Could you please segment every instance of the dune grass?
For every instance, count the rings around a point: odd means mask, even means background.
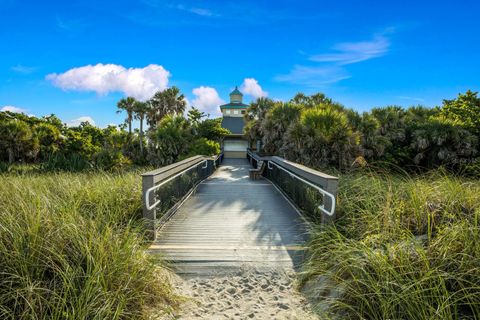
[[[176,299],[163,268],[155,265],[145,251],[147,244],[142,234],[141,215],[141,182],[137,172],[121,173],[95,173],[0,174],[0,319],[127,319],[148,317],[149,310],[175,307]]]
[[[420,176],[394,175],[364,172],[342,175],[340,181],[338,213],[339,219],[335,225],[325,227],[317,226],[309,246],[309,258],[300,282],[316,302],[316,311],[325,318],[376,319],[480,319],[480,181],[455,177],[438,171]]]

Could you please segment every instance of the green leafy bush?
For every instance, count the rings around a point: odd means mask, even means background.
[[[191,133],[187,120],[181,116],[166,116],[160,123],[157,129],[151,132],[150,136],[151,142],[149,146],[149,160],[152,164],[161,166],[173,163],[183,155],[187,153],[189,142],[191,138]]]
[[[189,155],[193,156],[196,155],[205,155],[207,156],[212,155],[216,155],[220,153],[220,145],[217,141],[212,141],[202,137],[202,138],[197,139],[192,142],[189,152]]]
[[[445,117],[454,121],[458,124],[468,129],[474,131],[478,135],[480,135],[480,98],[478,98],[478,93],[469,90],[464,94],[459,94],[457,98],[452,100],[444,100],[443,105],[441,110],[441,114]]]
[[[119,169],[130,165],[133,163],[129,159],[124,156],[121,151],[117,150],[110,150],[102,150],[93,156],[93,160],[95,167],[99,169],[106,170]]]

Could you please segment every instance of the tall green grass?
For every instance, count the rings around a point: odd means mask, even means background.
[[[373,319],[480,319],[480,181],[454,177],[438,171],[424,176],[399,176],[366,172],[341,175],[338,205],[338,220],[335,225],[316,228],[309,247],[309,258],[305,266],[305,271],[301,278],[302,284],[316,303],[317,312],[326,318]]]
[[[0,175],[0,319],[121,319],[146,318],[152,308],[167,309],[175,305],[175,298],[163,268],[155,266],[152,260],[146,253],[146,243],[142,235],[141,214],[140,180],[137,172],[110,174],[98,172],[94,173],[56,173],[46,174]]]

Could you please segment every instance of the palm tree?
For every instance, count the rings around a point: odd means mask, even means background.
[[[128,97],[126,98],[122,98],[117,104],[118,109],[117,112],[118,113],[122,112],[124,109],[127,113],[127,117],[126,121],[128,124],[129,132],[130,136],[132,132],[132,126],[133,116],[135,105],[138,101],[134,98],[132,97]]]
[[[176,115],[181,114],[185,111],[186,103],[184,95],[180,93],[180,90],[176,87],[166,88],[164,91],[158,91],[149,101],[151,107],[147,114],[147,122],[152,128],[157,127],[161,120],[167,115]]]
[[[309,157],[303,161],[308,165],[319,167],[330,165],[336,165],[340,168],[348,166],[353,161],[358,143],[357,138],[350,125],[346,113],[336,110],[335,106],[325,105],[318,105],[317,107],[304,110],[300,118],[300,123],[303,128],[304,137],[303,140],[302,154]],[[299,141],[298,136],[294,136],[299,132],[291,132],[293,138]]]
[[[280,152],[283,145],[284,140],[283,138],[286,133],[289,126],[293,123],[297,121],[301,113],[301,106],[289,103],[277,102],[266,114],[264,121],[261,122],[260,131],[263,137],[262,140],[262,144],[264,147],[264,151],[268,153],[276,153]]]
[[[152,143],[151,147],[151,151],[154,155],[154,161],[158,165],[165,165],[173,163],[178,160],[179,157],[187,152],[189,145],[189,141],[191,141],[191,133],[188,122],[183,116],[166,115],[161,121],[156,130],[151,132]]]
[[[318,93],[308,96],[300,92],[299,91],[290,101],[290,103],[296,104],[301,106],[306,109],[312,108],[322,104],[333,105],[335,104],[332,99],[327,97],[326,95],[322,93]]]
[[[38,140],[35,139],[30,128],[26,122],[14,119],[15,120],[9,120],[0,124],[0,148],[7,151],[8,157],[8,163],[11,164],[15,161],[15,155],[25,156],[29,153],[33,154],[38,151]]]
[[[140,122],[139,132],[140,148],[141,153],[143,154],[143,134],[144,136],[143,127],[143,123],[146,115],[149,109],[149,104],[146,102],[135,101],[137,102],[134,105],[133,111],[135,115],[135,118],[139,120]]]
[[[253,102],[251,102],[248,108],[244,117],[247,122],[253,120],[258,119],[262,120],[264,119],[267,112],[269,110],[275,105],[274,101],[268,98],[262,97],[259,98]]]

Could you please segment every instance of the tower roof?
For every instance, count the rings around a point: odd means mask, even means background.
[[[222,109],[244,109],[248,108],[248,105],[240,102],[229,102],[231,103],[224,104],[219,106],[221,110]]]
[[[234,90],[229,94],[232,95],[238,95],[243,96],[243,94],[239,91],[237,85]]]

